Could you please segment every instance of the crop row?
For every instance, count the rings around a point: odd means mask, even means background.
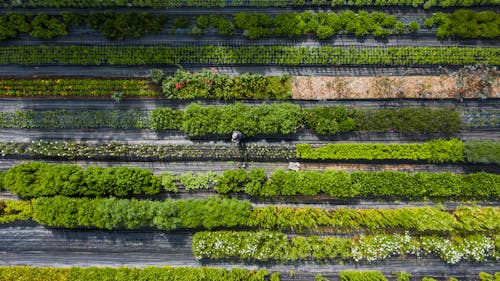
[[[221,176],[214,173],[200,174],[185,173],[179,177],[186,190],[213,189],[220,194],[235,193],[245,193],[250,195],[264,197],[325,194],[338,198],[371,197],[381,198],[388,197],[398,197],[415,199],[430,198],[472,198],[495,199],[500,198],[500,175],[481,172],[463,175],[450,173],[411,173],[395,171],[367,172],[363,171],[349,172],[331,170],[322,172],[314,171],[293,171],[277,170],[267,176],[263,169],[256,168],[249,171],[243,169],[227,170]],[[0,184],[12,192],[24,198],[59,195],[72,196],[122,196],[146,194],[157,194],[164,190],[170,192],[177,192],[176,178],[168,172],[155,177],[150,170],[139,168],[90,166],[84,171],[81,167],[74,165],[63,165],[32,162],[11,167]]]
[[[132,281],[142,280],[143,281],[167,281],[171,280],[182,281],[262,281],[266,280],[273,281],[280,281],[280,273],[276,273],[270,274],[267,270],[249,271],[245,269],[233,268],[230,270],[206,267],[197,268],[185,267],[158,267],[132,268],[128,267],[110,268],[96,268],[98,267],[84,268],[77,267],[65,268],[35,267],[20,266],[0,266],[0,281],[25,281],[36,275],[37,281],[50,281],[54,280],[65,281],[96,281],[109,280]],[[350,270],[339,272],[340,281],[387,281],[388,279],[379,271],[355,271]],[[500,272],[494,273],[494,276],[486,272],[480,272],[478,276],[480,281],[496,281],[500,281]],[[410,281],[411,274],[404,272],[394,272],[397,281]],[[315,281],[329,281],[318,273],[315,277]],[[420,281],[436,281],[436,279],[427,277],[423,277]],[[455,278],[449,277],[448,281],[459,281]]]
[[[370,0],[361,0],[357,1],[345,0],[209,0],[211,1],[203,0],[88,0],[84,1],[78,0],[26,0],[22,1],[10,0],[4,0],[0,6],[7,8],[12,8],[16,7],[31,8],[51,7],[56,8],[89,8],[112,7],[137,7],[160,8],[197,7],[213,8],[234,7],[246,6],[253,7],[286,7],[291,6],[295,7],[310,6],[330,6],[334,7],[341,6],[353,6],[357,7],[364,6],[387,7],[396,6],[403,6],[420,7],[427,9],[434,7],[466,7],[488,5],[498,5],[498,1],[494,0],[394,0],[390,1]]]
[[[388,233],[406,231],[414,233],[458,234],[485,233],[497,233],[500,229],[500,209],[492,207],[461,207],[449,212],[430,207],[423,207],[392,209],[327,209],[303,207],[299,208],[274,206],[252,208],[249,202],[232,199],[213,198],[201,200],[184,199],[160,201],[138,200],[133,199],[99,198],[93,199],[56,196],[33,199],[33,205],[28,201],[2,201],[0,222],[4,223],[31,219],[46,226],[72,228],[124,229],[155,228],[162,230],[172,230],[180,228],[246,228],[288,230],[296,232],[315,231],[341,233],[365,232],[374,233]]]
[[[95,144],[84,142],[56,141],[34,141],[29,143],[15,142],[8,142],[0,143],[0,155],[3,157],[17,157],[43,159],[91,159],[96,160],[111,159],[133,161],[189,161],[210,160],[226,161],[230,160],[261,161],[285,161],[295,159],[295,150],[293,146],[287,145],[265,145],[253,144],[245,145],[243,150],[234,145],[224,145],[158,144],[153,145],[145,144],[135,144],[117,143],[113,142],[102,144]]]
[[[485,64],[500,65],[500,48],[492,47],[398,47],[370,47],[358,48],[353,46],[347,47],[321,46],[312,47],[276,45],[251,45],[247,46],[227,45],[183,46],[168,46],[160,45],[142,46],[120,45],[98,45],[46,46],[42,45],[32,46],[0,46],[0,64],[48,64],[107,65],[176,65],[180,64],[199,65],[314,65],[321,66],[356,65],[401,66],[452,65]]]
[[[152,145],[142,144],[138,145],[118,143],[94,144],[83,142],[51,141],[39,141],[27,143],[17,142],[8,142],[0,143],[0,156],[7,157],[66,159],[93,159],[97,160],[108,159],[118,159],[149,161],[184,161],[205,159],[222,161],[233,160],[256,161],[325,160],[337,160],[359,159],[368,161],[384,159],[389,160],[395,159],[402,160],[417,160],[438,163],[460,162],[486,164],[500,164],[500,143],[495,141],[469,141],[465,143],[453,139],[449,140],[436,140],[420,144],[344,144],[340,143],[311,148],[307,145],[299,144],[296,149],[294,145],[265,145],[251,144],[240,147],[232,145],[174,145],[164,144]],[[406,149],[415,149],[420,155]],[[429,153],[436,153],[436,156],[429,157]]]
[[[67,97],[70,96],[111,96],[114,92],[118,92],[122,93],[126,96],[154,96],[158,94],[150,88],[147,80],[131,80],[133,79],[122,80],[66,79],[38,79],[24,80],[20,79],[4,80],[0,80],[0,96],[11,97],[34,97],[57,96]]]
[[[221,231],[217,232],[199,232],[193,235],[192,247],[195,258],[200,259],[237,259],[241,260],[293,262],[298,260],[339,261],[372,262],[386,260],[392,257],[398,257],[415,256],[419,258],[427,256],[438,256],[447,263],[453,264],[467,260],[478,262],[482,262],[490,259],[495,260],[500,258],[500,237],[491,237],[479,235],[475,235],[460,237],[444,238],[432,236],[411,237],[408,233],[402,234],[363,236],[352,238],[323,237],[313,236],[295,236],[290,239],[284,234],[275,232],[246,232]]]
[[[452,108],[407,108],[368,110],[356,109],[348,109],[342,106],[332,107],[319,107],[312,109],[301,109],[300,106],[289,103],[275,103],[268,105],[264,104],[257,106],[246,106],[240,103],[223,106],[203,106],[193,103],[182,110],[176,110],[168,108],[157,108],[151,112],[136,110],[66,110],[62,109],[38,111],[33,110],[11,111],[0,112],[0,128],[26,128],[77,129],[100,128],[129,129],[139,129],[150,128],[158,131],[169,130],[180,130],[192,137],[214,134],[219,135],[229,135],[235,130],[239,130],[247,137],[259,134],[289,134],[296,133],[298,129],[306,126],[319,134],[329,135],[333,134],[356,131],[394,131],[406,133],[457,133],[463,126],[459,111]]]
[[[239,268],[234,268],[230,270],[217,268],[201,267],[197,268],[187,267],[156,267],[134,268],[129,267],[111,268],[99,268],[95,267],[85,268],[74,267],[68,268],[62,268],[32,267],[22,266],[15,267],[0,266],[0,281],[19,281],[23,280],[40,281],[98,281],[109,280],[132,281],[142,280],[143,281],[168,281],[172,280],[183,281],[203,281],[210,280],[215,281],[219,280],[234,281],[280,281],[279,273],[271,274],[265,270],[250,270]]]

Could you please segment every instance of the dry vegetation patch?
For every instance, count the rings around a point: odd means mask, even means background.
[[[500,98],[500,72],[494,68],[478,66],[471,66],[448,75],[434,76],[374,76],[362,77],[346,76],[336,77],[318,76],[314,77],[310,76],[302,76],[294,77],[292,84],[292,94],[294,99],[382,99],[405,98],[427,98],[431,99],[462,98]]]

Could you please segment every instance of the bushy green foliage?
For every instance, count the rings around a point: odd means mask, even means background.
[[[138,168],[116,167],[111,167],[107,168],[95,166],[89,166],[85,171],[77,165],[51,164],[36,162],[32,162],[12,166],[5,175],[3,182],[8,190],[24,198],[34,197],[60,195],[69,196],[125,196],[135,194],[155,194],[160,192],[160,180],[152,174],[150,170]]]
[[[189,267],[156,267],[134,268],[125,267],[117,268],[99,268],[95,267],[83,268],[76,267],[66,268],[28,267],[26,266],[0,266],[0,281],[20,281],[25,280],[48,281],[101,281],[105,280],[114,281],[135,281],[139,280],[150,281],[168,280],[185,281],[217,281],[221,280],[230,281],[260,281],[269,280],[270,274],[265,270],[251,270],[236,268],[230,270],[224,269],[204,267],[195,268]]]
[[[160,176],[161,180],[161,184],[163,188],[166,192],[170,192],[177,193],[179,190],[175,182],[177,178],[177,177],[169,173],[162,173]]]
[[[220,107],[203,107],[198,104],[190,104],[184,111],[184,120],[182,130],[190,136],[194,136],[210,134],[230,134],[233,130],[238,130],[242,132],[244,136],[252,136],[259,133],[272,134],[282,133],[283,134],[295,133],[301,122],[301,110],[299,106],[287,103],[275,103],[270,105],[252,106],[245,106],[239,103],[229,105]]]
[[[429,108],[415,108],[407,107],[405,108],[370,110],[359,110],[355,111],[354,118],[357,130],[380,131],[385,131],[392,130],[405,133],[455,133],[459,131],[462,123],[459,111],[452,108],[439,108],[435,109]]]
[[[393,272],[392,274],[396,277],[397,281],[411,281],[411,274],[410,274],[406,272]]]
[[[327,160],[341,160],[358,159],[373,160],[390,159],[421,160],[434,163],[455,162],[464,162],[464,146],[461,140],[454,139],[446,140],[437,139],[424,143],[402,144],[344,144],[332,143],[322,146],[313,148],[310,144],[296,144],[296,157],[302,159]],[[467,155],[467,147],[475,147],[474,142],[470,146],[468,142],[465,145],[465,154],[468,162],[473,162]],[[473,151],[479,153],[478,149]]]
[[[212,187],[213,186],[213,182],[217,175],[217,174],[213,172],[201,173],[197,173],[196,175],[192,172],[186,172],[179,176],[180,180],[182,184],[186,189],[187,190],[191,190],[208,189]]]
[[[39,223],[48,226],[72,228],[78,227],[106,229],[134,229],[146,227],[154,227],[164,230],[171,230],[179,228],[203,228],[210,229],[218,227],[232,227],[244,225],[251,212],[251,206],[249,202],[232,199],[211,198],[204,200],[183,200],[149,201],[129,200],[112,198],[105,199],[72,198],[58,196],[50,198],[38,198],[33,200],[33,219]]]
[[[3,180],[5,173],[4,171],[0,171],[0,191],[4,190],[5,189],[3,184]]]
[[[215,190],[223,193],[244,191],[251,195],[266,196],[271,196],[286,195],[284,196],[326,194],[337,198],[370,197],[384,198],[389,197],[398,197],[415,199],[430,198],[477,198],[496,199],[500,197],[500,175],[481,172],[462,175],[451,173],[424,173],[420,172],[412,173],[392,171],[368,172],[363,171],[351,172],[327,170],[323,172],[313,171],[301,171],[297,172],[291,171],[277,170],[269,176],[269,180],[265,181],[259,177],[252,181],[248,175],[243,175],[244,171],[227,172],[219,178]],[[253,188],[247,188],[250,184]]]
[[[228,100],[233,99],[251,99],[255,98],[278,99],[286,99],[290,98],[291,86],[290,79],[286,77],[274,77],[257,74],[246,73],[232,78],[227,75],[220,74],[214,69],[206,69],[196,73],[192,73],[179,69],[174,76],[166,77],[163,83],[163,91],[167,98],[180,99],[194,99],[199,98],[222,99]]]
[[[437,36],[442,38],[447,37],[476,38],[496,38],[500,37],[500,14],[490,11],[484,11],[478,12],[471,10],[465,10],[461,9],[453,12],[452,14],[436,13],[430,18],[426,20],[425,25],[427,27],[438,26]]]
[[[155,108],[149,115],[149,119],[150,127],[155,130],[167,130],[178,129],[181,127],[183,120],[183,112],[181,111],[168,108]]]
[[[383,274],[379,271],[341,271],[340,274],[340,281],[387,281],[387,280]]]
[[[500,164],[500,142],[495,141],[472,140],[465,143],[464,148],[464,153],[466,161],[471,163],[488,164]]]
[[[128,37],[139,37],[144,35],[147,33],[157,33],[164,29],[162,28],[168,19],[164,16],[154,16],[146,14],[132,13],[126,13],[104,12],[102,13],[96,13],[89,16],[88,21],[89,25],[103,34],[107,38],[115,40],[122,40]]]
[[[450,213],[429,207],[392,209],[342,209],[328,210],[316,208],[296,208],[276,206],[270,206],[254,209],[247,224],[248,226],[269,229],[290,229],[294,231],[308,231],[324,227],[331,228],[339,232],[346,232],[358,230],[373,232],[390,232],[397,229],[404,229],[411,232],[422,233],[426,232],[451,233],[468,233],[481,232],[496,233],[500,228],[500,209],[492,207],[481,208],[473,207],[465,207],[459,208]]]
[[[32,218],[33,212],[30,202],[22,201],[0,200],[0,224],[8,223],[15,221],[21,221],[28,220]]]
[[[155,69],[151,69],[149,72],[150,79],[155,83],[161,83],[164,77],[164,73],[162,69],[154,68]]]
[[[316,132],[320,134],[334,134],[352,131],[355,130],[356,125],[350,114],[349,110],[342,106],[338,106],[336,107],[317,107],[313,109],[304,109],[305,113],[304,120],[307,127],[312,129]]]

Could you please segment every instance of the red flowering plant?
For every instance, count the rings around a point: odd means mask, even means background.
[[[176,99],[216,98],[220,98],[223,96],[223,92],[230,88],[232,81],[229,76],[220,74],[213,68],[209,69],[204,69],[198,73],[191,73],[188,71],[180,69],[172,76],[168,77],[162,83],[163,91],[167,98]]]

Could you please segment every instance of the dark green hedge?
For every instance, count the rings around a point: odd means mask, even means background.
[[[391,130],[406,133],[452,133],[456,132],[460,129],[462,121],[459,113],[456,109],[450,108],[408,108],[381,109],[377,110],[361,110],[355,111],[354,121],[358,130],[365,131],[386,131]]]
[[[467,162],[485,164],[500,164],[500,142],[494,141],[471,140],[465,143],[464,148],[464,154]]]
[[[455,162],[464,162],[464,147],[462,141],[457,139],[443,140],[438,139],[423,143],[399,144],[373,144],[369,143],[361,144],[355,144],[331,143],[326,145],[313,148],[310,144],[296,144],[296,157],[300,159],[323,160],[349,160],[353,159],[374,160],[390,159],[413,160],[420,160],[434,163]],[[467,161],[472,162],[469,158],[466,153]],[[467,142],[466,147],[470,145]]]
[[[80,166],[72,165],[50,164],[38,162],[32,162],[21,164],[11,167],[5,175],[3,181],[4,186],[10,191],[22,197],[34,197],[60,195],[69,196],[125,196],[135,194],[155,194],[160,192],[161,188],[160,179],[154,176],[150,170],[138,168],[118,167],[108,167],[90,166],[84,171]]]
[[[451,37],[472,38],[496,38],[500,37],[500,14],[496,13],[493,11],[483,11],[477,12],[473,10],[462,10],[455,10],[452,14],[438,13],[434,13],[433,16],[425,21],[424,26],[430,28],[434,26],[438,26],[437,36],[441,38]]]
[[[130,281],[192,281],[262,281],[266,280],[279,281],[279,274],[270,275],[266,270],[250,270],[235,268],[230,270],[224,269],[204,267],[197,268],[183,267],[156,267],[134,268],[123,267],[119,268],[99,268],[95,267],[83,268],[76,267],[66,268],[28,267],[26,266],[0,266],[0,281],[20,281],[24,280],[39,281]]]
[[[274,172],[267,178],[262,170],[248,172],[242,169],[225,171],[215,187],[219,193],[236,192],[244,192],[251,195],[263,196],[292,195],[309,195],[326,194],[337,198],[370,197],[384,198],[391,197],[400,197],[414,199],[430,198],[491,199],[500,199],[500,175],[486,173],[482,172],[463,175],[451,173],[412,173],[391,171],[369,172],[362,171],[354,172],[334,171],[330,170],[322,172],[314,171],[301,171],[297,172],[280,170]]]

